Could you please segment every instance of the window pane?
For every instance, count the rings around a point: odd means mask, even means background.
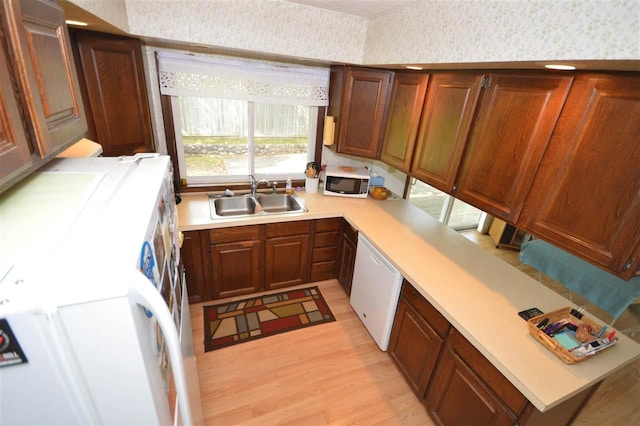
[[[414,178],[412,182],[408,196],[408,201],[435,218],[439,219],[448,196],[447,194],[420,181]]]
[[[257,177],[279,180],[289,177],[296,179],[303,177],[306,163],[312,159],[316,130],[317,108],[305,106],[261,104],[238,100],[213,98],[179,97],[179,117],[175,120],[180,123],[180,133],[177,137],[178,144],[182,143],[183,159],[180,165],[181,177],[185,177],[192,182],[204,183],[238,182],[247,180],[247,175],[251,173]]]
[[[480,210],[455,198],[454,202],[447,225],[456,230],[460,230],[473,229],[477,228],[481,212]]]
[[[204,176],[248,175],[249,171],[248,142],[248,119],[247,114],[248,106],[246,101],[212,98],[186,97],[180,97],[182,137],[187,177]]]
[[[412,179],[412,184],[408,196],[408,201],[427,213],[455,230],[461,230],[477,228],[481,212],[482,211],[453,197],[427,184],[416,179]],[[449,210],[449,203],[453,204]]]
[[[256,173],[263,174],[296,175],[304,171],[308,156],[309,114],[309,107],[288,105],[255,104],[254,141],[255,148],[254,167]]]

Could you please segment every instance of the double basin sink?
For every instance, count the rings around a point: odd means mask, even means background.
[[[293,194],[259,194],[255,196],[250,195],[226,196],[209,195],[211,217],[214,219],[248,216],[278,214],[299,213],[308,211],[301,199]]]

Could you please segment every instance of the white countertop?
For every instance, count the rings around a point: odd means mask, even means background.
[[[326,218],[343,216],[372,242],[402,273],[405,278],[518,389],[541,411],[545,411],[598,382],[612,373],[640,357],[640,345],[620,333],[619,344],[581,363],[570,365],[565,364],[530,336],[526,323],[516,313],[533,306],[549,312],[573,305],[566,299],[507,263],[478,246],[402,199],[381,201],[327,196],[296,192],[309,209],[307,213],[264,216],[253,218],[211,219],[207,194],[184,193],[178,208],[179,226],[182,231],[197,230],[241,225]]]

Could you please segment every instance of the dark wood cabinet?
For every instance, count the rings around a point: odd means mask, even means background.
[[[2,90],[0,97],[0,191],[3,191],[34,170],[46,163],[86,134],[87,126],[72,55],[63,10],[55,1],[43,0],[7,0],[0,3],[0,83]]]
[[[353,277],[358,236],[358,231],[352,227],[350,223],[344,219],[342,219],[341,235],[338,256],[338,265],[337,278],[347,295],[350,295]]]
[[[340,233],[342,218],[330,218],[328,219],[318,219],[313,221],[314,232],[313,233],[313,245],[311,262],[310,281],[312,282],[331,279],[336,277],[337,267],[338,246],[340,238]]]
[[[454,194],[457,198],[510,223],[514,223],[520,212],[566,99],[573,77],[553,74],[509,73],[495,73],[490,76],[491,80],[481,102],[463,158],[456,189]]]
[[[183,233],[183,241],[181,249],[181,258],[185,273],[185,277],[189,299],[189,303],[197,303],[206,301],[212,299],[211,288],[207,289],[205,285],[204,270],[204,266],[202,257],[201,236],[201,231],[187,231]]]
[[[640,158],[640,78],[636,75],[584,74],[577,76],[554,135],[548,147],[517,226],[528,229],[533,234],[627,280],[638,273],[640,260]]]
[[[506,386],[506,389],[498,388],[499,391],[510,392],[505,395],[517,400],[515,409],[520,413],[525,407],[527,402],[520,392],[501,376],[482,377],[467,364],[457,350],[476,350],[471,347],[463,346],[457,342],[460,335],[453,331],[451,342],[443,353],[425,402],[428,412],[437,425],[454,426],[466,424],[494,426],[510,426],[518,424],[518,416],[495,391],[495,385],[491,380],[498,379],[500,386]],[[494,385],[493,389],[490,384]]]
[[[415,394],[422,402],[435,423],[442,426],[475,425],[503,425],[558,426],[570,424],[598,388],[598,384],[586,389],[547,411],[541,412],[457,330],[451,326],[447,319],[410,284],[405,279],[392,331],[389,353]]]
[[[20,106],[17,101],[17,95],[14,91],[13,77],[8,58],[8,53],[5,48],[5,44],[0,42],[0,189],[12,179],[20,175],[22,171],[29,169],[32,163],[30,148],[20,111]],[[0,41],[5,38],[2,26],[0,24]]]
[[[206,270],[205,279],[212,284],[213,293],[211,298],[222,298],[257,292],[261,289],[263,264],[263,245],[262,228],[259,224],[239,227],[214,229],[206,231],[206,251],[205,266]]]
[[[383,142],[380,154],[380,160],[404,172],[409,171],[422,111],[429,78],[429,74],[396,72],[394,76],[390,98]]]
[[[336,117],[337,152],[373,159],[378,158],[380,148],[384,131],[389,93],[394,73],[392,71],[340,66],[332,66],[331,72],[328,115]]]
[[[154,152],[154,146],[150,110],[140,41],[136,39],[86,31],[72,31],[72,37],[79,56],[78,73],[85,85],[85,107],[90,118],[89,137],[102,145],[104,156],[132,155],[137,152]]]
[[[413,157],[410,174],[420,180],[443,191],[450,193],[453,189],[470,130],[472,122],[480,97],[485,74],[471,74],[460,72],[458,73],[432,73],[422,113],[419,132]]]
[[[3,3],[3,11],[9,22],[8,37],[13,48],[23,98],[41,158],[51,158],[76,141],[87,132],[87,126],[68,34],[64,20],[64,12],[56,2],[45,0],[10,0]]]
[[[388,351],[391,357],[418,398],[423,399],[442,346],[443,346],[443,339],[449,331],[449,322],[423,299],[411,285],[405,282],[403,286],[395,317]]]
[[[272,289],[292,286],[308,282],[309,260],[309,235],[311,228],[311,221],[297,221],[268,224],[266,226],[265,255],[265,289]]]

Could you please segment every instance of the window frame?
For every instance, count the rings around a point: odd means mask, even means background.
[[[160,100],[163,118],[167,148],[167,152],[171,158],[173,167],[174,182],[174,186],[177,192],[191,192],[218,191],[226,189],[237,190],[243,190],[249,188],[249,182],[238,181],[225,183],[214,183],[214,184],[191,182],[184,180],[180,177],[180,170],[178,161],[181,147],[176,140],[176,129],[179,128],[174,121],[175,113],[174,115],[173,97],[177,102],[177,97],[166,95],[160,95]],[[317,116],[315,122],[316,126],[315,131],[315,141],[309,145],[314,146],[313,161],[320,163],[322,155],[324,122],[327,110],[327,106],[317,106]],[[296,177],[292,177],[294,184],[303,184],[304,178],[297,179]],[[285,184],[284,179],[282,182],[278,181],[278,187],[284,187]]]

